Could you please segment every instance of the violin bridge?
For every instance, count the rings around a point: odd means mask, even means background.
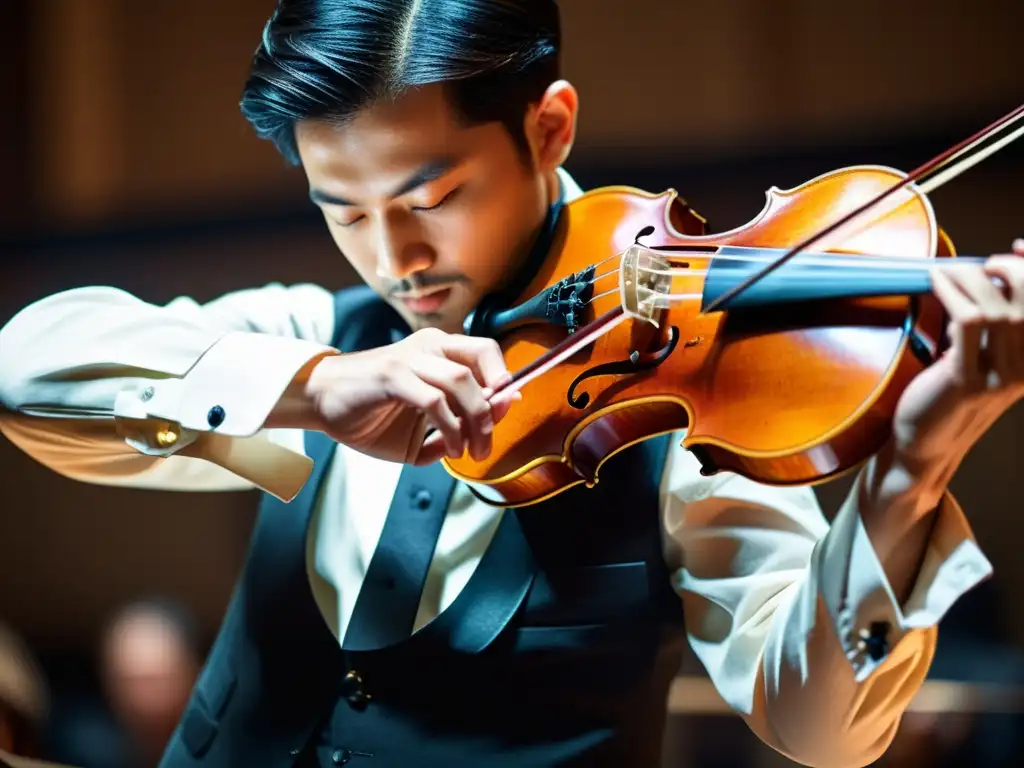
[[[634,244],[625,250],[622,257],[620,269],[620,294],[624,311],[633,318],[659,326],[660,313],[666,303],[657,301],[659,297],[668,295],[671,287],[670,264],[655,252],[639,244]]]

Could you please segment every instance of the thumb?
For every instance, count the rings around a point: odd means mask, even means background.
[[[435,431],[422,445],[410,462],[417,466],[424,466],[439,461],[447,455],[447,449],[441,432]]]
[[[511,392],[501,392],[490,400],[492,412],[492,416],[494,423],[500,422],[509,412],[514,404],[522,400],[522,395],[520,391],[516,390]]]

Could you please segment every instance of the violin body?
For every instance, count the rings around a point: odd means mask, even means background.
[[[867,165],[830,172],[791,190],[769,189],[763,210],[746,225],[718,234],[706,233],[704,223],[671,189],[658,195],[625,186],[593,190],[564,207],[549,258],[519,301],[523,303],[572,274],[596,267],[584,324],[622,304],[618,256],[635,243],[640,232],[649,246],[673,246],[661,256],[672,266],[671,301],[656,311],[653,323],[629,318],[522,387],[523,399],[493,431],[493,451],[487,459],[443,459],[447,470],[493,506],[521,506],[537,503],[578,484],[597,484],[602,463],[627,447],[661,434],[685,430],[684,446],[695,454],[707,475],[729,471],[772,485],[809,484],[829,479],[854,468],[879,450],[888,438],[898,397],[938,348],[944,321],[938,303],[930,296],[876,296],[771,304],[748,309],[701,312],[706,279],[721,248],[788,248],[905,178],[900,171]],[[849,255],[880,254],[925,260],[954,255],[953,245],[939,228],[928,199],[908,185],[884,215],[861,228],[838,232],[818,250]],[[566,328],[535,322],[512,329],[498,338],[510,372],[527,367],[566,338]]]

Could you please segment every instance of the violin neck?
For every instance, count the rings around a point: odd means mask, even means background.
[[[807,252],[798,254],[783,265],[725,302],[721,309],[743,309],[798,302],[892,296],[910,296],[931,293],[930,271],[935,262],[929,259]],[[763,268],[765,264],[779,256],[780,249],[722,246],[712,259],[705,278],[701,305],[706,306]],[[956,262],[985,263],[985,257],[958,256]]]

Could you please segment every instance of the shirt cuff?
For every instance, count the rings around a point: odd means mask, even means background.
[[[830,613],[842,647],[853,668],[858,682],[867,679],[905,635],[911,631],[936,626],[956,600],[992,574],[992,565],[978,547],[964,513],[948,491],[936,512],[937,517],[915,584],[905,604],[899,605],[859,515],[851,509],[851,514],[838,514],[829,534],[815,548],[812,565],[817,571],[823,599]]]
[[[233,437],[249,437],[261,430],[268,417],[298,372],[315,358],[337,353],[331,348],[317,343],[267,334],[234,332],[225,335],[207,350],[183,377],[143,380],[135,390],[118,393],[115,403],[114,417],[155,423],[166,422],[173,426],[162,435],[154,435],[148,440],[134,434],[136,448],[150,453],[168,455],[193,442],[195,433],[210,432]]]

